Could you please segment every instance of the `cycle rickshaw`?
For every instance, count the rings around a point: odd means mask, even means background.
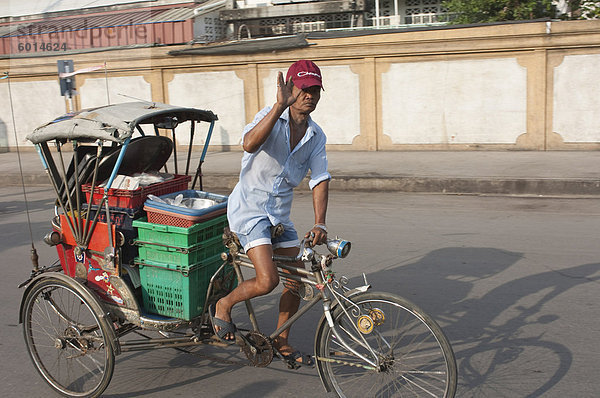
[[[98,397],[109,385],[115,365],[115,357],[126,351],[217,344],[206,309],[244,278],[240,268],[254,268],[228,229],[225,212],[227,197],[203,191],[201,169],[217,116],[210,111],[146,102],[133,102],[90,109],[64,115],[35,130],[28,138],[36,146],[56,194],[55,213],[44,241],[57,249],[59,260],[40,267],[35,260],[31,277],[20,286],[26,286],[20,308],[20,318],[29,355],[41,376],[56,392],[69,397]],[[364,285],[350,288],[348,278],[335,276],[332,261],[348,256],[350,241],[331,239],[324,255],[303,243],[298,258],[275,256],[283,283],[291,284],[306,303],[285,325],[268,335],[261,332],[250,301],[245,303],[252,328],[238,332],[237,342],[253,366],[267,367],[275,357],[285,360],[272,345],[273,339],[316,304],[322,302],[323,315],[317,325],[314,343],[315,365],[325,389],[341,397],[400,396],[454,397],[457,381],[456,365],[452,348],[438,324],[414,304],[394,294],[372,292],[364,274]],[[176,208],[162,200],[168,198],[182,199],[209,198],[214,204],[202,209]],[[200,124],[207,127],[200,158],[193,150]],[[130,339],[124,336],[143,330],[160,332],[161,338]],[[131,182],[134,175],[147,180],[141,188]],[[290,265],[300,260],[308,264],[307,269],[298,269]],[[187,145],[185,156],[178,155],[178,147]],[[186,330],[174,338],[169,331]],[[189,168],[193,158],[199,162],[195,168]],[[293,360],[288,362],[289,369],[298,366]],[[124,190],[123,184],[135,185]]]

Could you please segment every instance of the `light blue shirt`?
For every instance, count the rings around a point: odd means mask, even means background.
[[[290,217],[294,189],[311,170],[309,185],[311,190],[321,182],[332,178],[327,170],[327,160],[325,147],[326,137],[321,128],[309,117],[307,131],[295,148],[290,152],[289,108],[280,116],[267,139],[255,153],[244,152],[241,165],[240,179],[229,197],[228,204],[228,219],[231,230],[236,233],[247,234],[260,219],[267,217],[273,226],[281,222],[286,227],[293,227]],[[272,106],[267,106],[256,115],[253,121],[244,128],[243,136],[268,114]]]

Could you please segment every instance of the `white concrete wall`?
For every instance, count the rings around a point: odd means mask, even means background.
[[[592,54],[588,55],[569,55],[565,57],[562,63],[554,69],[553,131],[561,135],[565,142],[582,143],[600,141],[600,54]]]
[[[353,139],[360,134],[360,111],[359,76],[350,70],[350,66],[324,66],[319,69],[321,69],[324,88],[319,105],[312,115],[314,119],[323,129],[327,137],[327,144],[352,144]]]
[[[519,65],[514,58],[496,59],[414,62],[392,64],[388,72],[384,73],[381,78],[383,133],[389,136],[394,144],[501,143],[515,143],[518,136],[526,132],[526,120],[527,82],[526,69]]]
[[[273,105],[276,101],[276,93],[277,89],[276,85],[277,81],[277,75],[280,70],[283,74],[285,80],[287,70],[284,68],[281,69],[272,69],[268,75],[262,79],[263,80],[259,83],[262,89],[262,102],[259,107],[262,108],[268,105]]]
[[[447,144],[457,144],[456,149],[474,148],[495,149],[497,143],[500,148],[531,149],[597,149],[600,142],[600,81],[597,77],[600,66],[600,54],[595,48],[586,55],[579,49],[569,54],[564,51],[519,55],[520,64],[515,56],[488,53],[489,59],[475,53],[469,60],[466,56],[381,58],[371,63],[374,69],[365,68],[355,60],[330,60],[321,65],[325,89],[313,118],[326,131],[329,145],[344,145],[346,149],[365,150],[367,141],[371,149],[404,150],[407,145],[415,145],[415,149],[445,149]],[[259,82],[254,81],[255,74],[237,64],[226,70],[226,65],[216,66],[209,72],[179,66],[175,69],[165,68],[162,73],[148,74],[142,70],[135,75],[116,74],[108,79],[110,103],[134,101],[118,93],[145,100],[162,100],[163,83],[165,88],[164,101],[172,104],[211,110],[219,116],[211,144],[235,146],[237,151],[247,114],[257,106],[254,98],[261,97],[260,107],[275,102],[277,71],[286,72],[287,65],[275,69],[272,64],[258,64]],[[37,127],[65,113],[65,100],[60,94],[57,78],[49,73],[44,75],[11,78],[11,84],[19,146],[31,146],[24,138]],[[102,74],[78,75],[78,103],[82,109],[107,104],[106,82]],[[0,79],[0,150],[16,147],[7,82]],[[203,137],[208,124],[201,123],[198,138]],[[551,118],[545,121],[545,105]],[[525,132],[529,141],[518,139]],[[180,144],[187,144],[182,133]],[[552,66],[544,73],[546,63]]]
[[[360,111],[359,80],[358,75],[352,72],[349,66],[320,66],[325,90],[321,92],[321,98],[316,110],[310,115],[313,119],[323,130],[327,136],[327,144],[352,144],[353,139],[360,134]],[[274,69],[262,80],[264,102],[262,106],[275,104],[276,99],[276,80],[278,71],[282,71],[285,77],[286,69]]]
[[[12,105],[14,110],[15,122],[19,146],[29,146],[33,145],[24,138],[38,127],[50,121],[66,112],[64,98],[60,96],[59,86],[57,80],[34,81],[22,82],[12,80],[10,84],[10,90],[12,94]],[[8,84],[7,79],[0,81],[0,148],[5,143],[10,147],[16,147],[11,108],[11,100],[9,96]]]
[[[136,100],[152,101],[151,85],[141,76],[124,76],[120,77],[108,77],[108,94],[107,91],[107,82],[105,78],[86,78],[78,90],[80,94],[80,103],[82,109],[107,105],[112,104],[136,101]]]
[[[172,81],[168,83],[168,96],[170,104],[210,110],[218,115],[219,119],[216,123],[210,143],[212,145],[237,145],[241,143],[241,135],[245,122],[244,88],[242,79],[238,78],[234,71],[224,71],[220,72],[204,72],[182,73],[176,74]],[[201,139],[194,139],[195,144],[199,145],[204,143],[205,131],[199,131]],[[206,128],[208,124],[204,123],[199,127]],[[188,143],[182,140],[181,144]]]

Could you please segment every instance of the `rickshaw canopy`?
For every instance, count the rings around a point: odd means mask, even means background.
[[[138,101],[97,107],[66,114],[37,128],[30,134],[26,138],[34,144],[54,140],[80,140],[87,141],[104,140],[122,143],[131,136],[138,125],[147,124],[154,124],[161,128],[174,128],[179,124],[189,120],[196,121],[215,122],[218,118],[212,111],[175,106],[157,102]]]

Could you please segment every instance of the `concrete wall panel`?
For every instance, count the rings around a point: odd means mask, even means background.
[[[216,124],[210,143],[212,145],[239,145],[241,141],[241,135],[245,122],[244,93],[243,81],[232,71],[216,71],[214,72],[203,72],[177,73],[168,84],[168,100],[170,104],[210,110],[218,115],[219,119]],[[205,133],[201,131],[201,140],[195,139],[196,143],[203,144]],[[209,124],[203,123],[200,128],[204,128]],[[180,141],[181,144],[187,141]]]
[[[600,78],[599,74],[600,68],[600,54],[587,54],[585,55],[567,55],[561,64],[554,69],[553,131],[561,135],[565,142],[579,143],[600,142]]]
[[[57,80],[29,81],[13,81],[11,83],[12,101],[19,146],[31,146],[31,143],[24,138],[38,127],[67,112],[66,111],[64,98],[60,96],[59,86]],[[0,84],[0,147],[3,141],[11,147],[15,146],[15,138],[7,80],[3,80]]]
[[[322,93],[320,101],[315,111],[311,115],[317,124],[323,129],[327,136],[327,143],[331,145],[336,144],[351,145],[354,138],[360,134],[360,103],[358,75],[351,71],[350,66],[342,65],[338,66],[320,66],[323,77],[323,84],[325,89]],[[264,104],[272,105],[276,100],[276,80],[278,71],[282,71],[285,78],[286,69],[274,69],[262,80]]]
[[[350,145],[356,136],[360,135],[360,108],[359,79],[358,75],[352,72],[349,66],[342,65],[340,66],[324,66],[320,67],[323,77],[324,90],[319,105],[312,115],[315,121],[322,127],[328,138],[327,144],[339,144]]]
[[[383,133],[389,136],[394,144],[452,144],[483,143],[488,144],[501,143],[514,144],[518,136],[526,132],[526,118],[527,82],[526,69],[519,65],[514,58],[493,59],[414,62],[392,64],[382,78],[382,112]]]
[[[283,72],[283,77],[285,80],[287,69],[285,68],[273,68],[269,72],[264,74],[263,77],[259,83],[259,88],[262,92],[262,99],[260,105],[261,109],[268,105],[273,105],[276,101],[276,93],[277,89],[276,85],[278,72]]]
[[[80,103],[82,109],[112,104],[136,101],[137,100],[152,101],[151,85],[144,80],[143,76],[123,76],[119,77],[108,77],[108,94],[107,91],[107,82],[105,78],[86,78],[78,90],[80,94]]]

